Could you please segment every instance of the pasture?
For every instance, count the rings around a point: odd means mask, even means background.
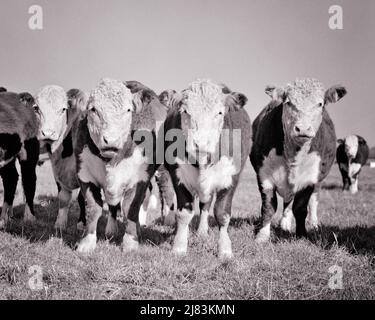
[[[255,245],[253,230],[260,212],[260,199],[253,170],[248,161],[234,200],[230,234],[235,259],[228,261],[219,261],[216,256],[216,239],[219,234],[212,216],[211,229],[208,239],[201,239],[194,234],[190,239],[187,257],[177,257],[170,252],[174,229],[158,223],[159,211],[151,212],[148,218],[149,226],[144,232],[143,242],[138,252],[123,253],[119,245],[122,236],[107,241],[104,236],[105,217],[101,218],[99,225],[99,243],[94,253],[87,255],[78,254],[73,248],[81,233],[75,229],[79,211],[77,201],[71,203],[68,226],[67,232],[56,232],[53,227],[57,212],[57,191],[49,162],[38,168],[37,192],[35,202],[38,220],[35,225],[23,224],[20,219],[23,211],[23,196],[21,184],[17,190],[14,217],[9,221],[7,231],[0,231],[0,299],[7,299],[375,299],[375,170],[368,167],[364,168],[360,178],[360,193],[354,196],[341,191],[341,178],[336,164],[332,169],[321,190],[318,214],[322,226],[318,232],[310,230],[308,240],[298,240],[284,233],[277,226],[281,211],[275,216],[271,243]],[[28,273],[30,266],[40,266],[43,273],[43,290],[31,290],[28,284],[30,277]],[[342,268],[342,289],[332,289],[327,285],[333,274],[328,271],[335,265]],[[193,233],[198,221],[194,218],[191,228]],[[1,188],[1,202],[3,193]]]

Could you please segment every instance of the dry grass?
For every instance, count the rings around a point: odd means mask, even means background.
[[[37,225],[23,225],[20,220],[22,205],[15,208],[15,217],[10,223],[6,232],[0,232],[0,298],[5,299],[221,299],[375,299],[375,271],[374,267],[375,237],[375,170],[367,168],[362,172],[359,195],[354,196],[341,192],[339,172],[335,166],[322,189],[319,214],[323,227],[317,232],[310,232],[308,240],[296,240],[275,228],[272,242],[261,246],[254,243],[253,229],[260,210],[260,199],[255,182],[255,175],[248,164],[234,201],[232,224],[230,231],[235,257],[232,261],[220,262],[216,256],[216,242],[218,233],[213,220],[209,238],[204,241],[192,233],[189,245],[189,254],[185,257],[176,257],[170,251],[174,229],[154,223],[158,216],[156,211],[149,216],[150,227],[144,232],[144,242],[139,251],[126,254],[119,247],[120,236],[112,241],[104,240],[105,216],[100,220],[98,248],[91,255],[80,255],[72,249],[80,236],[75,227],[78,216],[78,206],[75,200],[71,206],[68,230],[61,235],[52,230],[57,211],[56,190],[49,163],[39,168],[36,204],[38,219]],[[328,287],[329,267],[339,265],[343,271],[343,290],[333,290]],[[36,291],[29,288],[29,266],[37,265],[42,268],[44,289]],[[18,187],[16,204],[22,203],[22,188]],[[280,217],[279,213],[275,218],[275,225]]]

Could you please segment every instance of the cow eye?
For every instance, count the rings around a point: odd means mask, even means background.
[[[217,114],[222,115],[223,115],[223,111],[222,113],[221,111]]]
[[[129,108],[127,111],[127,112],[131,112],[132,110]]]
[[[318,105],[319,107],[323,107],[323,103],[321,101]]]
[[[33,108],[35,112],[39,112],[39,106],[35,104],[34,103]]]

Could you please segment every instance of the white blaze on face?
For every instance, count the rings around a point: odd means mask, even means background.
[[[282,119],[285,134],[293,140],[297,144],[301,145],[315,137],[316,134],[321,124],[324,104],[324,89],[321,83],[314,79],[304,79],[300,80],[296,80],[293,84],[288,84],[285,90],[286,96],[286,100],[284,104]]]
[[[345,151],[349,159],[352,159],[356,157],[358,150],[358,137],[354,135],[351,135],[345,138]]]
[[[97,87],[91,92],[88,105],[88,127],[91,138],[104,156],[112,157],[114,153],[122,148],[128,137],[131,129],[132,115],[134,108],[131,91],[120,81],[108,79],[103,79]]]
[[[53,85],[49,85],[40,89],[36,97],[36,102],[35,111],[40,121],[40,127],[39,138],[42,140],[48,140],[57,141],[61,139],[67,126],[67,116],[66,114],[68,106],[67,96],[65,90],[61,87]]]
[[[189,88],[183,92],[182,117],[181,121],[185,121],[189,122],[189,129],[187,145],[187,151],[195,156],[197,150],[202,154],[206,153],[210,154],[214,153],[219,142],[221,132],[223,127],[225,110],[224,100],[225,96],[222,92],[222,87],[208,80],[198,80],[193,82]]]

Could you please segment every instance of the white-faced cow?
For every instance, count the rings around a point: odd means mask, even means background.
[[[337,149],[336,156],[337,162],[342,176],[343,182],[343,190],[350,190],[351,193],[354,194],[358,192],[358,180],[360,172],[362,168],[367,162],[369,155],[369,148],[366,141],[363,137],[356,135],[351,135],[343,139],[339,139],[338,142],[339,144]]]
[[[74,148],[77,162],[77,172],[82,193],[84,197],[86,206],[86,234],[79,244],[77,250],[81,252],[89,252],[95,249],[97,239],[96,235],[97,223],[101,213],[101,208],[103,203],[101,195],[102,190],[112,216],[121,215],[127,220],[125,234],[123,238],[123,250],[129,250],[138,248],[140,235],[139,212],[147,191],[150,180],[156,169],[155,152],[156,146],[155,121],[152,109],[148,107],[153,95],[152,90],[141,90],[133,94],[123,82],[110,79],[103,79],[95,89],[91,92],[87,106],[87,116],[79,123],[77,142]]]
[[[8,216],[12,215],[14,198],[18,180],[18,174],[15,162],[18,157],[21,169],[22,182],[26,201],[24,215],[24,221],[33,221],[35,218],[33,204],[36,186],[36,175],[35,170],[39,155],[39,142],[37,138],[39,122],[30,106],[34,102],[30,100],[31,95],[27,93],[18,94],[4,91],[0,95],[0,176],[2,177],[4,188],[4,201],[0,218],[0,229],[5,227]]]
[[[280,226],[287,231],[291,231],[291,221],[293,213],[296,220],[296,233],[297,237],[306,236],[305,220],[309,209],[313,226],[317,224],[317,208],[318,202],[317,195],[319,184],[328,174],[335,158],[336,140],[334,125],[327,112],[326,107],[329,103],[334,103],[341,99],[346,93],[346,89],[341,86],[334,86],[325,91],[322,84],[314,79],[299,79],[283,88],[267,87],[265,92],[273,99],[258,116],[253,123],[253,144],[250,158],[257,175],[257,179],[262,201],[260,229],[256,237],[257,242],[263,242],[269,240],[271,220],[277,208],[277,200],[276,191],[284,200],[284,211]]]
[[[230,222],[232,201],[243,167],[250,151],[251,137],[251,126],[249,116],[243,108],[247,101],[245,95],[236,92],[232,92],[226,87],[215,83],[209,80],[197,80],[180,94],[169,91],[173,96],[164,99],[173,102],[165,123],[165,166],[171,175],[177,198],[177,231],[172,250],[178,254],[183,254],[187,252],[188,242],[189,224],[194,214],[193,209],[194,197],[199,196],[201,216],[198,233],[202,235],[207,235],[208,229],[208,213],[213,198],[216,193],[216,201],[214,207],[214,214],[219,227],[218,254],[219,258],[230,258],[232,254],[231,241],[228,234],[228,227]],[[175,146],[177,152],[173,151]]]
[[[37,94],[34,109],[37,116],[40,120],[39,139],[43,147],[47,150],[50,160],[58,190],[59,207],[58,214],[55,224],[55,228],[64,230],[67,226],[69,205],[72,197],[72,192],[79,187],[78,179],[76,173],[76,162],[73,150],[73,146],[79,122],[83,116],[87,100],[85,93],[77,89],[72,89],[67,92],[60,86],[52,85],[48,85],[41,88]],[[78,193],[78,200],[80,211],[79,225],[85,223],[84,200],[81,193]]]

